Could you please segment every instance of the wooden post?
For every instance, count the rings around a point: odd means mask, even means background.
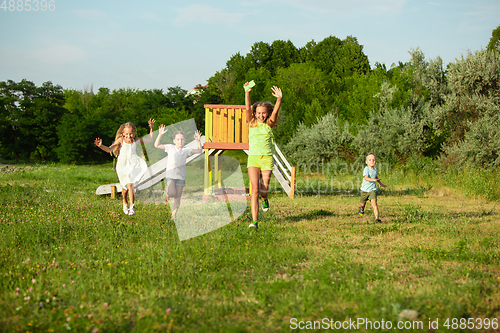
[[[295,187],[295,166],[292,166],[291,169],[291,176],[290,193],[290,198],[293,199],[294,199]]]
[[[111,186],[111,198],[114,199],[115,199],[116,193],[116,186]]]

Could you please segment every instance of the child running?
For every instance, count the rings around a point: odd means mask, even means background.
[[[200,140],[201,136],[201,132],[198,130],[195,132],[194,137],[197,142],[198,148],[196,149],[184,147],[185,141],[185,136],[183,132],[174,132],[173,144],[160,144],[161,137],[167,132],[165,125],[161,124],[159,128],[159,134],[154,144],[155,147],[163,150],[168,154],[168,158],[166,170],[166,176],[167,186],[165,187],[164,194],[165,199],[174,198],[174,206],[172,212],[171,220],[174,220],[180,205],[181,196],[186,183],[185,181],[186,177],[186,160],[190,155],[202,153],[203,151]]]
[[[282,93],[281,89],[275,86],[272,87],[273,95],[277,99],[274,106],[268,102],[258,102],[251,105],[250,99],[251,85],[248,81],[244,86],[245,90],[245,98],[246,114],[249,127],[249,153],[247,165],[251,188],[251,203],[252,223],[248,226],[258,231],[259,193],[262,198],[262,207],[264,212],[269,210],[268,192],[270,179],[273,168],[273,162],[274,140],[272,129],[276,124],[282,99]]]
[[[375,155],[373,153],[369,153],[366,157],[366,162],[367,166],[364,168],[363,175],[363,179],[361,189],[360,207],[358,212],[360,216],[363,216],[366,203],[368,199],[370,200],[372,205],[376,221],[380,223],[378,206],[377,205],[377,187],[376,183],[378,182],[381,186],[385,188],[387,186],[382,183],[380,178],[377,178],[377,174],[378,170],[374,168],[376,161]]]
[[[127,215],[135,215],[134,204],[135,199],[134,190],[134,183],[138,182],[147,170],[147,165],[145,160],[138,156],[136,152],[136,142],[139,141],[143,143],[153,142],[154,119],[149,119],[148,124],[150,128],[150,133],[148,138],[134,138],[137,131],[136,127],[133,123],[129,122],[121,125],[116,134],[114,143],[108,147],[102,144],[102,139],[96,138],[94,142],[96,146],[109,153],[113,153],[117,158],[116,170],[118,175],[119,181],[122,188],[123,206],[123,212]],[[128,196],[129,201],[127,201],[127,192]]]

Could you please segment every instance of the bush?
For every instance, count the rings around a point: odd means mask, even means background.
[[[284,148],[285,153],[290,157],[294,163],[305,164],[318,162],[318,160],[327,162],[339,158],[345,160],[351,160],[355,157],[351,145],[355,137],[349,131],[349,125],[346,121],[343,125],[339,121],[338,117],[331,113],[319,118],[317,123],[309,127],[301,123],[299,125],[296,133]]]

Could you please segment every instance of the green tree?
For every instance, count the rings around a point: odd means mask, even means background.
[[[487,47],[487,50],[492,51],[498,51],[500,48],[500,24],[497,28],[492,31],[492,37],[491,37]]]
[[[331,92],[326,74],[319,69],[307,63],[296,63],[287,68],[283,68],[279,69],[275,78],[271,81],[265,91],[271,92],[270,85],[276,85],[283,89],[283,98],[278,125],[275,131],[278,141],[283,142],[288,142],[296,130],[297,125],[305,120],[306,110],[306,106],[311,104],[315,101],[314,106],[310,110],[314,109],[317,113],[314,118],[310,115],[308,116],[306,126],[310,126],[316,118],[323,116],[333,109],[329,99]],[[267,100],[273,100],[270,96]]]
[[[371,113],[377,113],[379,109],[379,99],[377,95],[380,91],[382,84],[386,78],[385,73],[383,69],[376,69],[369,74],[363,74],[355,73],[351,76],[345,79],[345,85],[346,89],[339,94],[335,101],[336,113],[341,121],[346,121],[353,125],[351,129],[353,133],[357,133],[357,127],[366,124],[369,118]]]
[[[55,86],[50,82],[46,82],[40,87],[36,87],[34,83],[26,80],[17,83],[11,80],[0,82],[0,90],[2,129],[0,140],[4,153],[18,161],[21,156],[27,161],[32,157],[44,160],[52,160],[56,158],[54,151],[57,145],[56,127],[62,115],[65,111],[62,107],[63,101],[63,92],[61,86]]]
[[[453,63],[449,64],[447,74],[448,86],[451,92],[445,96],[446,104],[436,109],[435,120],[436,127],[449,137],[448,144],[452,144],[456,142],[463,141],[465,134],[470,128],[469,124],[488,114],[494,113],[495,107],[500,105],[500,53],[496,52],[490,52],[486,50],[481,50],[474,53],[469,53],[466,57],[462,56],[461,59]]]

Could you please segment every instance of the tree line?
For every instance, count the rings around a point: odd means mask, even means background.
[[[186,119],[195,118],[198,126],[203,126],[204,109],[195,107],[196,95],[187,95],[187,91],[178,87],[168,88],[166,92],[160,89],[147,90],[127,89],[110,90],[102,87],[96,92],[86,90],[82,91],[71,89],[65,90],[59,85],[48,82],[37,88],[34,83],[26,80],[20,82],[8,81],[0,82],[0,155],[5,159],[20,161],[18,160],[60,161],[64,163],[89,163],[106,161],[110,158],[94,147],[93,139],[99,137],[110,144],[114,139],[120,124],[130,121],[137,125],[139,137],[147,134],[147,119],[154,118],[159,123],[172,124]]]
[[[431,158],[450,157],[461,163],[469,162],[484,167],[496,167],[500,162],[498,156],[499,134],[492,122],[500,115],[500,80],[499,27],[493,31],[487,49],[469,53],[445,67],[441,59],[427,60],[420,49],[410,50],[411,60],[405,63],[392,64],[389,68],[378,62],[370,69],[369,61],[355,37],[349,36],[342,40],[332,35],[319,42],[311,41],[299,49],[291,41],[257,42],[245,56],[237,53],[228,60],[225,67],[207,79],[207,86],[198,86],[199,95],[190,95],[179,87],[148,90],[100,88],[97,92],[69,89],[47,82],[38,87],[26,79],[16,83],[10,80],[0,83],[0,154],[4,159],[25,160],[60,161],[66,163],[88,163],[109,160],[92,145],[93,138],[100,137],[106,142],[111,142],[119,125],[127,121],[133,122],[138,128],[138,135],[146,134],[147,120],[152,117],[167,125],[194,117],[199,129],[204,130],[204,104],[244,104],[243,83],[254,79],[257,84],[252,91],[252,100],[272,100],[270,87],[275,85],[283,88],[284,94],[278,126],[274,129],[276,138],[294,162],[311,162],[319,158],[352,161],[370,151],[392,163],[404,163],[412,156],[423,156]]]

